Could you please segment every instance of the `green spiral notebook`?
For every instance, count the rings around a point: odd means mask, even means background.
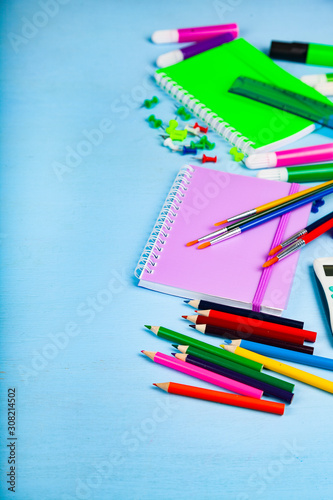
[[[326,103],[332,104],[327,98],[281,68],[268,57],[245,40],[240,38],[187,59],[174,65],[155,71],[155,80],[162,88],[223,137],[247,155],[259,150],[264,151],[275,150],[308,134],[320,126],[309,120],[227,91],[239,76],[249,77],[257,80],[284,88]]]

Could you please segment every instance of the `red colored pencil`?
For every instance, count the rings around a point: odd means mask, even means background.
[[[312,241],[333,227],[333,218],[332,218],[321,225],[312,231],[302,236],[289,246],[271,259],[270,259],[263,264],[263,267],[269,267],[279,261],[295,252],[299,250],[304,246]]]
[[[280,403],[262,400],[258,400],[250,397],[231,394],[223,392],[170,382],[165,383],[154,383],[154,385],[169,393],[220,403],[240,407],[272,413],[280,415],[283,415],[285,406],[284,404]]]
[[[240,323],[242,324],[238,324],[232,323],[232,325],[228,325],[224,320],[217,318],[207,317],[199,315],[190,315],[186,316],[181,316],[194,324],[205,324],[224,328],[224,327],[235,330],[235,331],[240,330],[246,333],[262,336],[269,338],[291,342],[298,345],[303,345],[306,337],[296,336],[271,330],[267,330],[259,329],[251,325]]]
[[[204,316],[213,318],[220,319],[229,324],[243,325],[250,326],[257,329],[257,333],[259,336],[259,331],[269,331],[280,332],[285,334],[289,334],[297,337],[306,338],[304,339],[311,342],[315,342],[316,338],[316,332],[305,330],[301,330],[297,328],[282,325],[266,321],[259,320],[252,318],[245,318],[242,316],[232,314],[214,310],[210,308],[209,310],[205,310],[195,311],[199,314]]]

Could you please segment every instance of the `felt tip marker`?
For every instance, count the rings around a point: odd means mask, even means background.
[[[274,152],[253,154],[247,157],[245,161],[246,166],[251,169],[255,169],[273,167],[281,167],[322,162],[333,160],[333,143],[327,143],[327,144],[287,150]]]
[[[316,44],[310,43],[290,42],[272,41],[269,53],[269,56],[274,59],[278,59],[299,62],[314,65],[333,67],[333,45]]]
[[[159,56],[156,62],[158,67],[163,68],[177,63],[208,50],[223,44],[231,41],[235,39],[235,34],[231,32],[227,32],[225,33],[202,41],[183,48],[166,53]]]
[[[235,22],[230,24],[217,25],[198,27],[155,31],[151,38],[153,42],[157,44],[166,43],[175,43],[196,42],[200,41],[229,32],[234,34],[235,39],[238,35],[238,26]]]
[[[323,164],[303,165],[301,166],[285,167],[276,168],[261,170],[257,173],[257,177],[269,180],[283,181],[303,183],[310,182],[318,182],[322,181],[333,180],[333,163],[321,163]]]

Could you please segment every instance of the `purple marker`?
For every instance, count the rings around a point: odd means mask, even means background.
[[[234,33],[234,38],[238,37],[238,26],[235,22],[230,24],[218,25],[199,27],[168,30],[162,30],[154,32],[151,38],[153,42],[157,44],[164,43],[177,43],[196,42],[204,40],[229,32]]]
[[[182,61],[186,59],[218,46],[231,41],[236,38],[235,33],[229,32],[218,36],[190,45],[186,47],[163,54],[159,56],[156,62],[157,66],[161,68],[167,67]]]

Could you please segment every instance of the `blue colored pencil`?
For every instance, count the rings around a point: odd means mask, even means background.
[[[254,343],[243,339],[236,340],[232,340],[231,343],[232,344],[268,357],[276,358],[310,366],[321,368],[333,371],[333,359],[289,350],[273,346],[266,345],[258,343]]]
[[[328,188],[316,192],[310,196],[306,197],[303,199],[295,201],[292,205],[285,206],[276,210],[271,211],[271,209],[268,214],[263,213],[263,215],[248,222],[244,221],[245,222],[240,221],[239,225],[235,228],[218,236],[207,242],[203,243],[196,248],[201,249],[213,245],[222,241],[238,235],[245,231],[253,228],[257,226],[298,208],[330,194],[333,192],[333,187],[329,186]]]

